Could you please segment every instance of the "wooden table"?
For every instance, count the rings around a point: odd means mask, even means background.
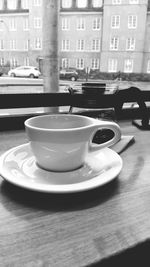
[[[144,242],[150,238],[150,132],[139,130],[129,122],[119,122],[123,134],[135,135],[135,143],[128,147],[121,155],[123,162],[123,168],[118,178],[112,182],[102,187],[87,192],[63,195],[55,194],[45,194],[22,189],[12,185],[0,178],[0,266],[27,267],[34,266],[38,267],[57,266],[63,267],[86,266],[110,266],[113,261],[118,266],[128,261],[128,255],[132,253],[132,260],[138,259],[144,261],[142,257]],[[19,131],[0,132],[0,152],[1,154],[10,148],[27,142],[27,136],[23,130]],[[146,258],[146,251],[144,248],[145,256]]]

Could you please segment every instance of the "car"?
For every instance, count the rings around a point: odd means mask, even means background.
[[[38,67],[26,66],[22,66],[9,70],[8,75],[8,76],[15,77],[24,77],[37,78],[41,75],[40,71],[36,68]]]
[[[60,79],[64,79],[68,80],[75,81],[79,78],[79,76],[78,72],[74,69],[61,69],[59,74],[60,78]]]

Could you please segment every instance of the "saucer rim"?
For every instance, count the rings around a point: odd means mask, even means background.
[[[106,147],[96,152],[96,154],[99,154],[101,150],[102,151],[107,153],[111,153],[116,157],[117,167],[112,165],[112,166],[109,170],[105,170],[104,173],[100,173],[92,178],[88,180],[83,181],[71,184],[48,184],[50,185],[45,184],[45,186],[39,187],[39,184],[32,184],[31,186],[31,183],[26,184],[22,183],[18,178],[17,182],[13,180],[13,176],[10,172],[10,176],[7,175],[8,171],[3,166],[4,159],[11,153],[20,149],[26,149],[27,146],[30,150],[30,146],[29,142],[28,142],[12,148],[4,152],[0,157],[0,174],[3,179],[12,184],[28,190],[45,193],[74,193],[91,190],[102,186],[110,182],[116,178],[117,178],[122,169],[123,165],[123,163],[122,159],[118,153],[111,149]],[[107,178],[103,179],[104,180],[98,178],[100,177],[104,177],[102,176],[107,174],[105,173],[109,174],[108,176]],[[110,174],[109,173],[113,168],[115,173],[112,175]]]

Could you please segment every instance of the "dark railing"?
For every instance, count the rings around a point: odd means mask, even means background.
[[[135,113],[129,108],[130,118],[134,119],[138,116],[141,120],[141,128],[145,129],[149,129],[149,110],[144,102],[150,101],[150,91],[142,91],[135,87],[131,87],[127,89],[120,90],[113,94],[102,94],[98,96],[94,94],[87,95],[82,93],[72,93],[68,92],[62,93],[40,93],[18,94],[0,94],[0,109],[22,108],[45,107],[51,107],[64,106],[84,108],[94,109],[101,108],[108,108],[112,107],[115,109],[116,117],[120,119],[125,118],[125,113],[122,108],[124,103],[128,103],[137,102],[139,107],[137,109]],[[9,122],[10,123],[6,122],[6,118],[1,117],[0,120],[5,122],[5,126],[6,125],[14,123],[14,118],[10,117],[12,118],[8,118]],[[2,124],[0,124],[0,128],[3,129]],[[136,123],[134,120],[133,122],[135,125]],[[21,118],[21,115],[17,117]]]

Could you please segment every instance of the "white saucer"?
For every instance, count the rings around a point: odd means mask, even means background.
[[[29,143],[16,147],[12,148],[3,154],[0,158],[0,173],[4,179],[11,183],[24,188],[36,191],[48,193],[65,193],[78,192],[92,189],[103,185],[113,180],[120,172],[122,168],[122,160],[120,156],[115,152],[109,148],[101,149],[100,151],[96,152],[89,153],[86,159],[84,166],[77,170],[72,171],[68,172],[52,172],[42,169],[36,164],[34,155],[32,153]]]

